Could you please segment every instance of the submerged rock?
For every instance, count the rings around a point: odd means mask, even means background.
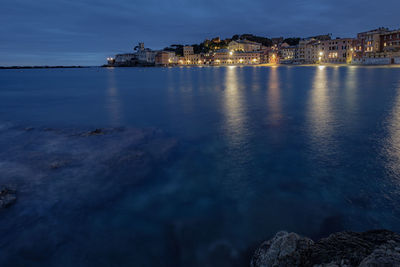
[[[302,264],[303,256],[309,248],[314,242],[308,238],[302,237],[294,233],[290,233],[282,231],[276,234],[274,238],[263,243],[256,251],[251,261],[251,266],[254,267],[281,266],[298,266]]]
[[[89,132],[88,134],[89,136],[92,135],[100,135],[104,134],[104,131],[101,129],[96,129],[94,130]]]
[[[16,202],[16,191],[6,187],[2,187],[4,188],[0,189],[0,209],[6,208],[10,206]]]
[[[383,230],[375,230],[362,233],[348,232],[339,232],[315,242],[308,238],[300,236],[294,233],[280,232],[276,234],[274,238],[263,243],[255,252],[251,260],[251,267],[272,266],[357,266],[363,267],[372,266],[400,266],[400,235],[391,231]]]
[[[86,132],[80,134],[80,136],[86,137],[90,136],[94,136],[103,135],[105,134],[105,130],[99,128],[95,128],[97,129]]]

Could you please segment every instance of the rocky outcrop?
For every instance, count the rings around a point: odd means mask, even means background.
[[[368,267],[379,266],[400,266],[400,235],[391,231],[383,230],[375,230],[362,233],[350,232],[341,232],[333,234],[328,237],[315,242],[308,238],[300,236],[294,233],[282,232],[277,233],[274,238],[261,244],[252,257],[251,262],[251,267],[284,266],[313,266],[317,267],[352,266]]]
[[[6,208],[12,205],[16,202],[16,191],[6,187],[4,187],[0,189],[0,209]]]

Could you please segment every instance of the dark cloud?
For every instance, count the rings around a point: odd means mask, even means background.
[[[116,53],[130,51],[138,41],[143,41],[152,48],[161,48],[172,43],[196,43],[204,39],[216,36],[229,37],[236,33],[252,33],[270,37],[277,36],[309,36],[317,34],[331,33],[335,36],[353,36],[358,32],[381,26],[400,28],[398,13],[400,6],[399,0],[370,1],[366,0],[338,0],[334,1],[320,0],[286,0],[277,1],[255,0],[218,0],[171,0],[167,1],[153,0],[142,1],[130,0],[42,0],[38,1],[24,0],[2,0],[0,22],[0,65],[74,64],[91,65],[98,65],[104,62],[104,58]]]

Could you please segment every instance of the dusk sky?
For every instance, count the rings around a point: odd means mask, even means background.
[[[146,47],[159,49],[174,43],[187,44],[198,43],[207,38],[219,36],[223,38],[230,37],[234,34],[249,33],[267,37],[291,37],[295,36],[304,37],[320,34],[332,33],[334,37],[353,37],[356,33],[383,26],[395,29],[400,27],[400,0],[371,1],[367,0],[293,0],[289,1],[243,0],[221,0],[217,1],[207,0],[200,1],[182,0],[157,1],[153,0],[140,1],[114,0],[1,0],[0,33],[0,66],[19,65],[99,65],[105,63],[105,58],[123,52],[130,52],[139,41],[143,41]]]

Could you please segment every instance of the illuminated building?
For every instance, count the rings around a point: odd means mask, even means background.
[[[175,52],[167,51],[160,51],[156,54],[155,61],[155,65],[164,66],[174,65],[178,63],[178,59],[175,54]]]
[[[321,57],[320,63],[338,63],[343,64],[351,62],[352,54],[353,43],[354,39],[350,38],[338,38],[330,40],[321,41],[321,51],[320,49],[321,54],[318,54],[318,57]]]
[[[213,64],[216,65],[249,65],[260,64],[261,55],[261,51],[250,51],[246,52],[240,51],[231,51],[227,49],[223,49],[216,51],[213,55]]]
[[[228,45],[228,49],[231,51],[241,51],[246,52],[257,51],[261,50],[262,44],[255,42],[247,40],[232,40]]]

